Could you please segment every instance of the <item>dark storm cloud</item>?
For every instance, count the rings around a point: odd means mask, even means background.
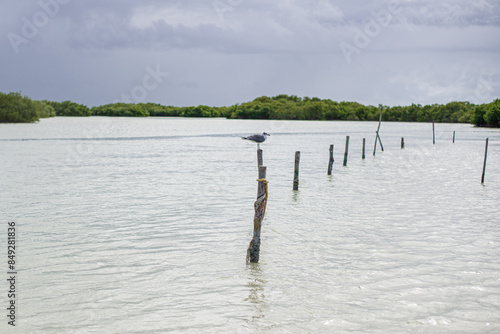
[[[0,16],[0,62],[10,65],[0,68],[0,91],[22,91],[36,98],[63,99],[69,98],[92,105],[110,102],[134,89],[146,74],[145,69],[159,67],[170,74],[155,91],[148,92],[147,99],[162,103],[183,105],[200,104],[226,105],[251,99],[257,96],[285,93],[377,104],[432,103],[481,96],[481,102],[499,96],[496,73],[500,73],[499,57],[500,45],[500,2],[492,0],[364,0],[352,1],[330,0],[195,0],[191,1],[129,0],[88,1],[78,0],[5,1]],[[50,4],[59,6],[54,14],[46,9]],[[475,94],[479,86],[485,94]]]
[[[392,7],[398,9],[398,14],[391,17],[391,24],[401,30],[411,30],[411,26],[427,27],[432,26],[457,27],[465,28],[471,26],[499,26],[500,6],[498,2],[482,0],[404,1],[393,0],[385,1],[356,1],[355,4],[342,1],[314,0],[278,1],[274,2],[241,0],[190,1],[77,1],[73,0],[64,5],[50,22],[66,33],[65,42],[72,47],[98,49],[135,48],[149,48],[167,50],[178,48],[183,49],[201,48],[223,52],[321,52],[331,52],[336,48],[334,43],[347,36],[353,27],[362,27],[376,16]],[[31,12],[26,6],[17,5],[12,10],[19,14],[23,9],[27,18],[40,7],[32,6]],[[10,16],[9,24],[15,31],[15,24]],[[57,0],[45,0],[45,4]]]
[[[342,39],[355,27],[362,27],[380,13],[387,12],[391,6],[398,9],[398,15],[393,15],[390,23],[401,31],[408,31],[410,37],[415,37],[411,27],[446,27],[499,26],[500,7],[498,3],[483,0],[475,1],[458,0],[432,1],[428,0],[416,1],[358,1],[354,4],[338,1],[316,0],[279,1],[273,2],[243,0],[239,1],[209,1],[140,1],[75,2],[66,14],[71,23],[67,38],[70,45],[76,47],[104,49],[109,48],[151,48],[165,50],[176,49],[205,49],[222,52],[334,52],[338,41]]]
[[[306,42],[318,32],[339,19],[336,9],[326,1],[318,1],[317,7],[309,8],[287,2],[275,4],[258,3],[234,2],[217,1],[211,2],[199,2],[197,6],[190,2],[164,2],[159,5],[155,2],[143,2],[139,5],[135,2],[120,2],[120,11],[116,11],[114,6],[100,7],[72,8],[71,27],[68,41],[73,47],[96,48],[142,48],[146,47],[167,50],[175,48],[185,49],[200,48],[225,52],[247,52],[288,51],[301,49],[297,42]]]

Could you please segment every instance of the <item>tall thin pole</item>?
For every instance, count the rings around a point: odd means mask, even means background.
[[[363,138],[362,153],[362,159],[365,159],[365,152],[366,140],[367,139]]]
[[[381,141],[381,139],[378,133],[377,136],[381,149],[382,153],[384,150],[383,145]]]
[[[293,190],[295,191],[299,189],[299,173],[300,155],[300,151],[296,151],[295,154],[294,174],[293,186]]]
[[[380,108],[380,112],[379,121],[378,127],[376,131],[376,135],[373,154],[375,157],[376,152],[377,140],[379,140],[382,148],[381,140],[380,142],[379,132],[381,124],[383,109],[382,105]],[[383,147],[382,150],[383,152]]]
[[[455,131],[453,131],[453,141],[451,142],[455,143]]]
[[[485,155],[484,159],[483,170],[482,174],[481,183],[484,184],[485,173],[487,158],[488,148],[488,144],[489,138],[486,138],[485,151]]]
[[[435,129],[434,120],[432,121],[433,135],[433,144],[435,144]]]
[[[347,165],[347,161],[349,146],[349,138],[351,137],[347,136],[346,135],[346,139],[345,150],[344,157],[343,166],[346,166]]]
[[[327,175],[331,175],[332,173],[332,171],[334,160],[333,152],[334,148],[334,144],[330,145],[329,154],[329,163],[328,168]]]

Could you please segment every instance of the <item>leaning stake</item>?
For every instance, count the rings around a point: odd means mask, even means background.
[[[268,195],[268,182],[266,179],[266,166],[259,166],[259,172],[257,200],[254,204],[255,213],[254,216],[254,226],[253,237],[251,241],[247,250],[247,255],[246,259],[247,263],[249,262],[256,263],[259,261],[260,245],[260,238],[262,222],[264,218],[267,203]]]
[[[299,186],[299,171],[300,155],[300,151],[296,151],[295,154],[294,174],[293,186],[293,190],[298,190]]]
[[[485,151],[485,155],[484,159],[483,170],[482,174],[481,183],[484,184],[485,172],[486,164],[487,160],[488,144],[489,138],[486,138]]]
[[[383,145],[381,141],[381,139],[378,133],[377,132],[377,136],[381,149],[382,153],[384,150]]]
[[[379,136],[379,132],[381,124],[383,109],[382,105],[380,108],[380,112],[378,128],[377,128],[375,141],[373,154],[375,157],[376,151],[377,143],[377,139],[380,142],[382,150],[383,152],[383,149],[381,141]]]

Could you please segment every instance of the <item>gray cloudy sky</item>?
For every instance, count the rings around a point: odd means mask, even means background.
[[[91,106],[119,101],[148,102],[182,106],[203,104],[217,106],[230,105],[251,100],[262,95],[273,96],[281,93],[324,98],[340,101],[356,101],[367,104],[407,105],[413,103],[427,104],[466,100],[476,103],[490,102],[500,96],[500,0],[275,0],[60,0],[20,1],[0,0],[0,92],[18,91],[35,99],[70,100]]]

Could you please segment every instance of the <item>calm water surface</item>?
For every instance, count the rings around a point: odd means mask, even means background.
[[[436,124],[436,144],[432,145],[432,124],[382,123],[381,136],[385,151],[372,156],[376,122],[313,122],[154,118],[91,118],[47,118],[36,124],[0,124],[0,175],[2,231],[0,241],[5,246],[8,219],[17,221],[18,245],[18,333],[404,333],[500,333],[500,130],[475,128],[465,124]],[[262,234],[261,263],[250,265],[245,264],[246,249],[251,238],[257,174],[255,145],[238,137],[264,131],[273,135],[262,145],[270,193]],[[294,151],[301,151],[300,191],[292,192]],[[485,185],[481,185],[485,138],[490,139]],[[333,176],[326,176],[329,144],[335,144]],[[346,134],[351,137],[347,168],[342,166]],[[361,159],[362,137],[367,139],[366,160]],[[0,294],[1,310],[7,308],[7,293]],[[5,333],[7,323],[4,310],[0,330]],[[400,137],[405,137],[406,149],[400,150]],[[3,260],[2,277],[6,276],[6,264]],[[452,133],[456,130],[456,143],[452,143]]]

